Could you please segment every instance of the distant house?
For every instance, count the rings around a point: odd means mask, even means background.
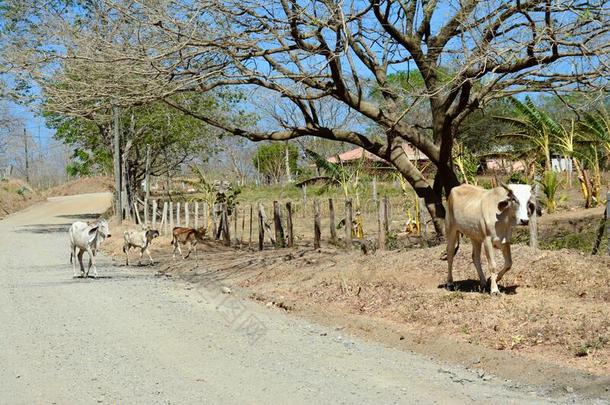
[[[385,160],[367,151],[360,147],[338,154],[332,156],[327,158],[327,161],[331,163],[340,163],[353,164],[361,161],[370,162],[375,167],[381,169],[386,169],[391,167],[391,164]],[[414,162],[423,163],[430,161],[428,157],[408,143],[403,143],[402,147],[409,159]]]
[[[571,159],[572,158],[568,158],[559,156],[555,156],[551,158],[551,166],[553,171],[558,172],[567,172],[572,173],[573,169],[573,163]]]

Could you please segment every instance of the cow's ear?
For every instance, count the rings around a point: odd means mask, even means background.
[[[510,203],[510,198],[508,198],[503,200],[498,203],[498,210],[502,212],[503,211],[507,209]]]
[[[90,235],[88,236],[94,236],[97,231],[99,227],[99,225],[94,227],[93,227],[89,230],[88,234]]]

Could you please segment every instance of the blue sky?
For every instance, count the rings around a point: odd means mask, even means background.
[[[19,120],[21,125],[25,125],[26,129],[36,142],[40,142],[43,148],[47,147],[55,131],[46,127],[44,119],[28,108],[7,100],[6,105],[10,113],[15,119]]]

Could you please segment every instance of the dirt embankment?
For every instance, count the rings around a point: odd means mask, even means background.
[[[71,195],[92,193],[105,192],[110,191],[111,193],[114,189],[112,178],[105,176],[96,176],[92,177],[85,177],[72,180],[62,185],[50,189],[44,194],[48,197],[66,196]]]
[[[42,194],[36,191],[25,182],[17,179],[0,181],[0,219],[10,214],[23,209],[45,198]]]
[[[27,183],[18,179],[13,179],[0,181],[0,219],[8,215],[21,210],[30,206],[49,197],[53,197],[102,192],[113,191],[112,179],[104,176],[98,176],[96,177],[89,177],[79,178],[44,191],[36,190]]]

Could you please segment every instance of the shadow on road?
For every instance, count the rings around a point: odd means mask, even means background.
[[[63,218],[74,220],[95,220],[97,219],[102,215],[98,213],[85,213],[83,214],[71,214],[59,215],[56,217]]]
[[[40,234],[55,233],[59,233],[68,232],[71,223],[64,223],[62,224],[38,224],[26,225],[19,227],[22,228],[15,231],[18,233],[33,233]]]

